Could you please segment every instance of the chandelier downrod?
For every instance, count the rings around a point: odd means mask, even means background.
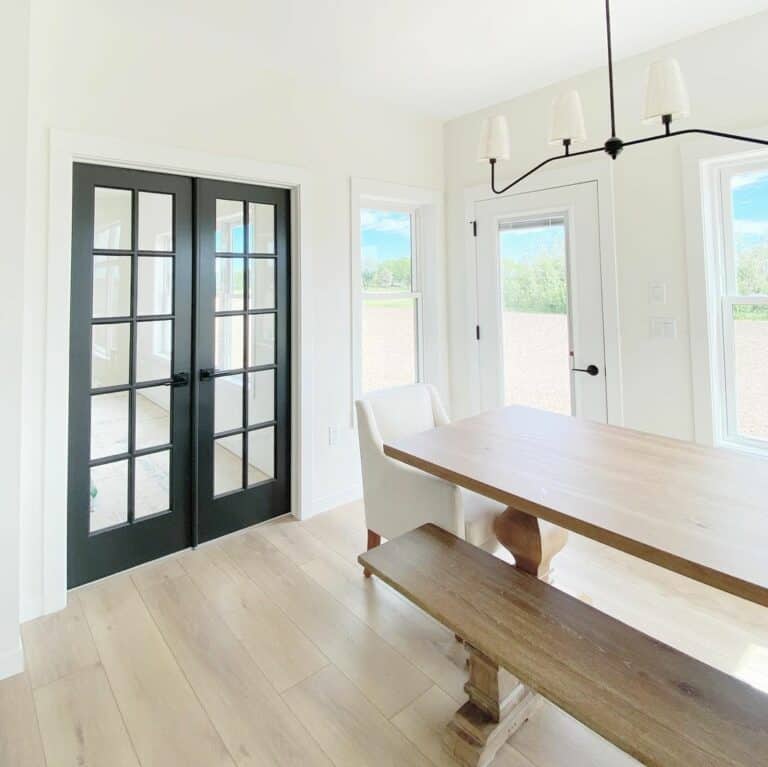
[[[671,130],[673,114],[662,114],[661,118],[664,129],[663,133],[643,138],[626,141],[621,140],[617,135],[616,125],[614,71],[611,26],[610,0],[605,0],[605,15],[608,67],[609,100],[611,135],[603,146],[577,151],[571,151],[572,140],[568,138],[561,139],[564,149],[563,154],[553,156],[544,160],[501,189],[496,189],[496,166],[498,157],[494,156],[489,157],[491,181],[491,188],[494,194],[503,194],[545,166],[555,161],[602,152],[606,153],[615,160],[623,148],[657,141],[663,139],[693,134],[703,135],[761,145],[768,146],[768,140],[712,130],[695,128],[679,130]]]

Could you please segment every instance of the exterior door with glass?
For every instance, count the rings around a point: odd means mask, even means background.
[[[483,409],[516,404],[607,422],[607,406],[600,243],[596,183],[591,182],[494,198],[476,203],[479,349],[481,400]]]

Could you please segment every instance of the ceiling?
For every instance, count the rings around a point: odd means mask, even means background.
[[[236,22],[225,34],[208,25],[207,32],[231,43],[234,36],[246,37],[250,51],[260,64],[311,82],[333,83],[350,92],[444,118],[456,117],[605,64],[604,15],[603,0],[224,0],[209,7],[243,12],[229,17]],[[615,56],[621,59],[730,21],[768,9],[768,0],[612,0]]]

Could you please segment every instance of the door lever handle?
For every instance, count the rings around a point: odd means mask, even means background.
[[[571,368],[572,372],[580,372],[585,373],[591,376],[596,376],[600,373],[598,366],[594,365],[595,364],[590,364],[584,369],[575,368]]]
[[[213,379],[215,373],[215,369],[211,368],[208,368],[199,370],[199,376],[201,381],[205,381]]]
[[[179,387],[188,385],[190,382],[190,376],[188,372],[178,372],[173,375],[170,384],[165,384],[174,387]]]
[[[580,372],[585,373],[591,376],[596,376],[600,373],[599,367],[593,364],[588,365],[587,367],[582,369],[574,367],[575,361],[575,356],[572,350],[569,355],[571,362],[571,372]]]

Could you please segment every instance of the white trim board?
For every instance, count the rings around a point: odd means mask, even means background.
[[[312,280],[308,226],[313,197],[311,175],[301,168],[257,162],[253,159],[222,156],[158,145],[52,130],[50,138],[50,164],[47,299],[44,407],[44,449],[42,546],[43,592],[39,603],[41,614],[47,614],[66,607],[67,581],[67,466],[69,340],[71,252],[72,169],[75,162],[110,165],[166,173],[288,188],[291,192],[291,243],[292,263],[291,286],[291,364],[292,422],[291,427],[292,513],[300,519],[312,516],[312,430],[313,420],[311,288]]]
[[[717,293],[719,256],[714,249],[716,238],[721,237],[720,220],[712,213],[720,200],[712,200],[712,195],[719,187],[716,177],[722,164],[768,158],[768,151],[765,147],[755,148],[748,144],[709,137],[692,141],[681,146],[683,201],[685,228],[690,336],[690,350],[695,442],[709,446],[721,444],[724,390],[721,340],[716,324],[713,302],[718,300]],[[768,140],[768,127],[745,131],[746,135]]]
[[[617,268],[615,236],[613,168],[611,159],[602,157],[588,160],[571,160],[559,167],[541,171],[517,185],[501,197],[596,181],[597,185],[605,350],[607,411],[609,424],[621,426],[624,421]],[[464,192],[465,228],[464,252],[468,263],[474,264],[464,287],[468,294],[467,306],[471,309],[463,319],[462,327],[473,330],[477,322],[477,240],[473,235],[471,224],[475,219],[475,203],[499,197],[491,193],[490,181],[485,184],[466,188]],[[473,332],[462,334],[462,348],[458,350],[460,359],[466,360],[468,373],[471,377],[469,390],[473,399],[470,405],[474,413],[480,409],[480,363],[477,343]],[[497,185],[502,186],[506,183],[500,178]]]

